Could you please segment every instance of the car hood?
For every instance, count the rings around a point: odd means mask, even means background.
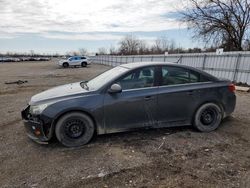
[[[37,94],[32,97],[29,104],[32,105],[36,105],[34,104],[41,103],[47,101],[63,99],[68,97],[90,92],[82,88],[80,84],[82,82],[76,82],[78,83],[73,83],[60,86],[55,87],[42,92]]]

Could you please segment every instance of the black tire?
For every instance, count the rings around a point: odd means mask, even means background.
[[[63,66],[64,68],[68,68],[69,66],[70,65],[66,62],[62,64],[64,65]]]
[[[69,147],[76,147],[84,145],[88,143],[91,139],[93,137],[95,128],[92,119],[87,115],[83,113],[77,112],[72,112],[64,115],[59,119],[56,125],[55,132],[57,138],[64,146]]]
[[[86,67],[87,65],[87,63],[86,62],[82,62],[81,65],[82,67]]]
[[[213,103],[207,103],[205,104],[204,104],[197,110],[195,115],[193,124],[195,128],[202,132],[210,132],[216,129],[217,129],[220,124],[223,117],[223,111],[217,104]]]

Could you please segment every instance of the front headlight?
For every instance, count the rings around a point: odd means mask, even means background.
[[[36,115],[41,114],[46,107],[48,107],[49,104],[40,104],[42,105],[38,105],[30,106],[30,111],[29,109],[30,114],[32,114]]]

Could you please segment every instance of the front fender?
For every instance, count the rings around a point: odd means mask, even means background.
[[[94,94],[96,95],[87,96],[83,96],[77,97],[70,99],[62,100],[52,104],[46,108],[43,112],[44,115],[54,120],[50,129],[50,132],[54,132],[54,128],[57,121],[63,114],[74,111],[81,111],[89,115],[93,120],[96,126],[98,134],[102,134],[104,132],[103,119],[103,96],[99,94]]]

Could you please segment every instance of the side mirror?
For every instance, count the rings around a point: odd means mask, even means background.
[[[122,89],[120,85],[118,84],[115,84],[111,85],[110,89],[107,91],[110,93],[118,93],[122,92]]]

